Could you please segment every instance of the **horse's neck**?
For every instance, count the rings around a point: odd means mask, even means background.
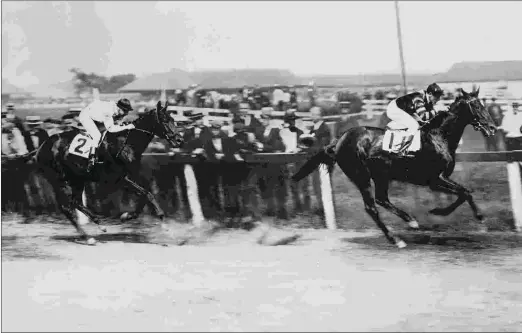
[[[134,129],[128,134],[133,136],[134,138],[127,143],[130,146],[134,148],[134,153],[135,151],[136,156],[141,156],[144,152],[145,150],[152,140],[154,136],[146,132],[144,132],[138,129]]]
[[[447,143],[449,149],[451,153],[454,153],[456,150],[462,137],[464,130],[468,123],[465,117],[467,117],[467,114],[458,110],[454,112],[447,113],[441,124],[438,128],[434,128],[429,131],[432,134],[438,135],[442,137]]]

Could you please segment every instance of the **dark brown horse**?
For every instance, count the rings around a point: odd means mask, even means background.
[[[391,234],[379,215],[376,203],[400,217],[413,228],[418,229],[418,223],[413,217],[390,202],[388,195],[389,184],[392,179],[428,187],[434,191],[458,195],[457,200],[448,207],[431,209],[430,213],[445,216],[450,214],[465,201],[469,203],[476,218],[482,221],[484,216],[477,207],[469,190],[449,178],[455,167],[455,153],[466,125],[471,124],[475,130],[480,130],[486,136],[492,136],[496,130],[493,120],[478,98],[479,90],[468,93],[462,90],[462,96],[456,98],[447,111],[440,112],[428,123],[421,128],[421,148],[411,156],[400,157],[383,149],[383,138],[386,130],[372,127],[355,127],[348,130],[336,141],[309,159],[292,178],[295,182],[301,180],[323,163],[329,165],[331,169],[336,162],[344,173],[358,188],[362,195],[366,211],[373,219],[389,241],[400,248],[407,246],[399,237]],[[371,179],[375,186],[375,197],[371,189]]]
[[[83,205],[81,197],[86,183],[94,181],[105,184],[121,184],[125,183],[150,202],[154,208],[158,217],[163,218],[164,213],[152,194],[136,181],[141,163],[141,157],[147,146],[155,135],[167,140],[176,148],[184,142],[178,133],[174,119],[166,112],[167,104],[162,108],[159,101],[157,107],[134,121],[135,129],[114,133],[108,133],[103,137],[98,151],[99,157],[99,162],[91,171],[87,173],[87,157],[91,142],[88,136],[77,129],[53,135],[42,144],[36,152],[25,158],[34,157],[40,171],[53,187],[59,207],[84,239],[90,244],[95,244],[95,239],[89,236],[78,223],[75,211],[77,209],[86,215],[104,231],[104,227],[100,226],[100,220],[91,210]]]

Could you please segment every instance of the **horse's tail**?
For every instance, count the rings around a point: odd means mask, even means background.
[[[330,173],[336,162],[334,157],[328,152],[328,146],[327,146],[311,157],[297,172],[297,173],[292,176],[292,180],[296,182],[300,181],[311,173],[321,165],[319,164],[326,164]]]

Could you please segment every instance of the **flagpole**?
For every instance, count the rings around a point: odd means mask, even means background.
[[[397,28],[397,32],[399,48],[401,66],[403,85],[404,94],[408,94],[407,87],[406,74],[405,67],[403,51],[402,40],[401,26],[400,23],[399,8],[398,1],[396,0],[394,1],[395,5],[396,20]]]

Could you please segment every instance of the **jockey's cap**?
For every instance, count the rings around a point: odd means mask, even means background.
[[[443,91],[438,84],[434,83],[433,83],[429,85],[426,91],[430,94],[436,97],[439,97],[443,95],[444,93]]]
[[[133,110],[133,109],[130,102],[127,98],[123,98],[119,100],[118,99],[117,106],[119,108],[125,112],[129,112]]]

